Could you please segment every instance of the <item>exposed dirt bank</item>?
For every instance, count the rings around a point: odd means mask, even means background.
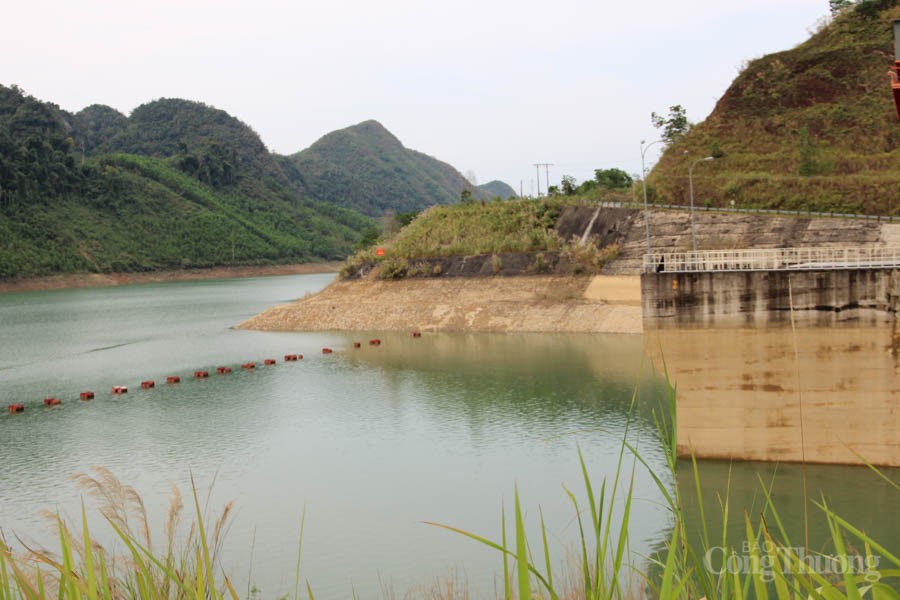
[[[342,264],[338,262],[326,262],[289,265],[278,265],[235,267],[220,267],[205,269],[188,269],[172,271],[156,271],[150,272],[97,274],[85,273],[48,276],[6,281],[0,279],[0,292],[11,292],[88,287],[101,287],[128,284],[246,277],[337,272]]]
[[[386,281],[374,279],[337,281],[318,293],[289,304],[274,307],[240,325],[244,329],[287,331],[413,331],[530,332],[641,333],[640,279],[635,276],[610,277],[606,276],[563,277],[553,276],[510,277],[444,278]]]

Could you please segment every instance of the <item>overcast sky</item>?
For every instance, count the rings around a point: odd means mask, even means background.
[[[457,0],[439,3],[409,0],[239,1],[158,0],[154,2],[30,0],[6,3],[0,23],[0,84],[17,84],[30,94],[74,112],[93,103],[107,104],[127,114],[141,103],[164,96],[199,100],[226,111],[252,126],[271,150],[290,155],[331,131],[369,119],[379,120],[407,146],[444,160],[463,172],[474,171],[480,184],[496,178],[533,192],[536,162],[551,162],[551,184],[570,173],[580,181],[591,177],[594,168],[615,166],[636,174],[640,169],[639,141],[658,139],[650,121],[650,112],[666,113],[670,104],[684,105],[692,122],[706,118],[745,60],[792,47],[808,37],[808,30],[828,12],[828,0],[591,0],[534,1]]]

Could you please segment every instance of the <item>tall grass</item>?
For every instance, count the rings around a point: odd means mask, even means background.
[[[79,530],[74,530],[59,516],[55,517],[59,538],[59,554],[43,549],[25,547],[25,551],[14,551],[5,540],[0,540],[0,600],[35,600],[55,597],[61,600],[173,599],[178,600],[238,600],[238,595],[220,565],[219,556],[232,509],[229,502],[213,522],[213,530],[207,530],[196,488],[192,483],[192,498],[195,517],[185,537],[180,537],[180,524],[184,506],[179,489],[173,488],[165,529],[165,549],[155,547],[142,498],[134,489],[121,483],[110,471],[98,468],[96,476],[81,474],[75,476],[80,487],[99,502],[100,512],[126,550],[123,556],[115,554],[103,546],[92,536],[83,503]]]

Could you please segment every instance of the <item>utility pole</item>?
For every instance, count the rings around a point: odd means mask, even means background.
[[[545,166],[547,193],[549,196],[549,167],[554,166],[553,163],[536,163],[532,166],[536,167],[538,183],[538,196],[540,196],[540,175],[539,170],[541,166]]]

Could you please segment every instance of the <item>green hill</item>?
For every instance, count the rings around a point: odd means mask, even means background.
[[[888,69],[894,62],[891,23],[900,16],[896,0],[863,0],[845,9],[834,20],[797,47],[751,61],[737,77],[706,120],[692,128],[683,139],[669,146],[647,180],[655,201],[686,204],[689,199],[688,169],[693,160],[713,154],[722,154],[716,160],[694,167],[695,202],[700,205],[757,207],[879,214],[900,214],[900,129],[889,89]]]
[[[16,87],[0,87],[0,278],[89,271],[130,271],[336,259],[347,257],[365,235],[371,237],[374,222],[363,214],[380,217],[386,212],[409,213],[437,203],[458,203],[462,190],[471,189],[475,198],[511,193],[495,181],[484,191],[472,187],[453,167],[420,153],[409,150],[374,120],[326,136],[311,148],[289,158],[270,153],[254,130],[226,112],[201,103],[177,99],[161,99],[146,103],[127,116],[108,106],[95,104],[73,114],[29,96]]]
[[[502,181],[494,180],[484,184],[479,185],[478,188],[483,195],[490,198],[495,198],[508,199],[512,197],[517,197],[518,195],[512,187]]]
[[[93,106],[71,116],[54,105],[31,98],[16,87],[0,87],[0,278],[84,271],[127,271],[335,259],[344,258],[371,222],[360,215],[326,203],[303,200],[254,133],[238,121],[215,109],[183,101],[159,101],[140,107],[130,119],[107,107]]]
[[[288,164],[286,171],[297,185],[307,190],[313,197],[375,217],[382,215],[388,210],[399,212],[414,212],[435,204],[451,204],[459,201],[463,190],[470,190],[477,199],[488,196],[475,188],[453,167],[427,155],[404,147],[400,141],[377,121],[370,120],[353,126],[327,134],[307,149],[284,159]]]

